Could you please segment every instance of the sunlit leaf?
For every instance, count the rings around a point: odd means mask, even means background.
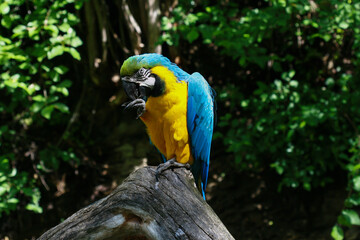
[[[339,25],[339,27],[343,29],[347,29],[349,26],[349,24],[348,23],[343,21],[343,23],[342,21]]]
[[[5,186],[0,186],[0,197],[6,193],[8,191],[7,188],[3,187]]]
[[[82,40],[78,37],[73,37],[75,38],[71,38],[70,41],[70,45],[75,48],[82,45],[83,44]]]
[[[69,68],[63,65],[59,65],[61,66],[54,67],[54,70],[58,73],[62,75],[66,73],[66,71],[67,73],[69,69],[67,69]]]
[[[353,187],[355,191],[359,191],[360,193],[360,176],[357,176],[352,179],[353,181]]]
[[[38,102],[45,102],[46,99],[45,98],[43,95],[37,95],[33,97],[32,96],[32,100]]]
[[[0,13],[3,15],[5,15],[9,13],[10,9],[9,5],[5,2],[4,2],[0,4]]]
[[[81,59],[80,53],[74,48],[69,48],[68,52],[72,55],[73,58],[80,61]]]
[[[59,28],[61,31],[66,33],[70,28],[71,26],[67,23],[66,22],[62,23],[59,27]]]
[[[53,47],[47,54],[48,59],[51,59],[57,56],[62,55],[64,51],[64,47],[60,45]]]
[[[355,193],[353,194],[345,200],[345,206],[350,208],[354,206],[360,206],[360,193]]]
[[[344,238],[344,234],[342,228],[338,225],[336,225],[332,228],[331,235],[334,240],[343,240]]]
[[[36,213],[42,213],[43,211],[43,210],[40,206],[33,204],[27,204],[26,207],[27,210],[32,211]]]
[[[340,217],[339,215],[338,221],[339,223],[345,226],[358,225],[360,225],[360,219],[358,213],[355,211],[350,209],[346,209],[342,211]]]
[[[12,204],[17,204],[19,201],[19,199],[15,198],[11,198],[9,199],[5,202]]]

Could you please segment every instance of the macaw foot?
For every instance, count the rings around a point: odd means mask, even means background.
[[[155,174],[156,180],[155,188],[157,189],[158,188],[159,176],[161,173],[169,169],[178,168],[185,168],[189,170],[190,170],[190,165],[189,163],[183,164],[178,162],[177,163],[175,158],[173,158],[163,163],[158,165],[157,169]]]
[[[124,110],[131,109],[136,109],[137,117],[138,118],[142,116],[145,111],[145,101],[143,99],[139,98],[140,99],[136,99],[128,103],[124,103],[123,106],[125,106]]]

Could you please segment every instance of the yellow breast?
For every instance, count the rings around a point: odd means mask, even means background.
[[[175,157],[178,163],[188,163],[192,164],[193,159],[190,152],[189,137],[187,129],[187,120],[186,116],[187,112],[187,83],[183,81],[179,82],[172,72],[165,67],[158,66],[151,69],[151,72],[160,77],[165,83],[165,90],[164,94],[158,97],[149,97],[146,103],[146,110],[140,119],[145,123],[147,130],[152,142],[166,158],[168,160]]]

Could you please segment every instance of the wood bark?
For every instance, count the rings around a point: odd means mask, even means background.
[[[147,33],[148,45],[147,43],[148,52],[153,53],[160,53],[162,52],[161,45],[157,45],[160,35],[160,28],[161,30],[160,23],[160,16],[161,12],[160,7],[160,1],[158,0],[148,0],[148,8],[149,8],[147,12],[148,17],[147,26]]]
[[[160,176],[157,184],[155,178],[155,167],[144,167],[135,171],[119,186],[108,196],[78,211],[63,222],[44,233],[39,239],[43,240],[48,239],[90,239],[94,240],[101,239],[156,239],[160,240],[179,239],[183,240],[190,239],[214,239],[229,240],[234,239],[209,205],[205,202],[195,186],[193,178],[190,172],[183,168],[165,171]]]

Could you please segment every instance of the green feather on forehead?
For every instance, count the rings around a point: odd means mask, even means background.
[[[174,73],[174,74],[178,79],[179,80],[184,80],[188,78],[189,74],[188,74],[182,70],[176,65],[172,63],[171,63],[169,59],[159,54],[151,53],[149,54],[135,55],[125,60],[121,68],[120,73],[121,76],[130,76],[137,72],[140,68],[143,68],[150,69],[156,66],[163,66],[167,68]]]
[[[121,68],[120,73],[121,76],[128,76],[132,75],[137,72],[140,68],[145,68],[149,69],[155,66],[151,66],[146,59],[144,61],[144,58],[138,55],[134,56],[133,56],[124,61],[124,62]]]

